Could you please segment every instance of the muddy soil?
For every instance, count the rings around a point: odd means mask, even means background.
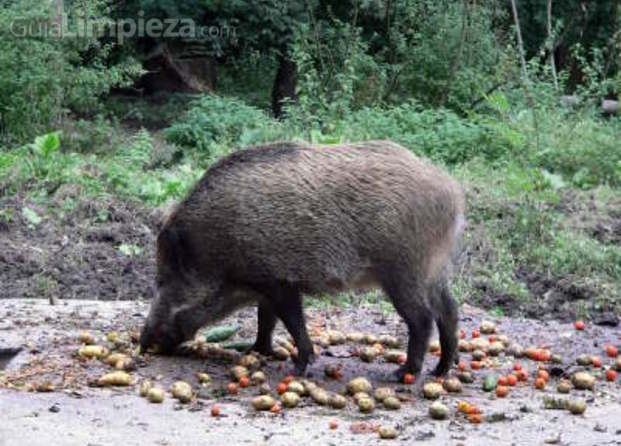
[[[116,300],[150,298],[154,271],[154,241],[159,213],[110,198],[93,201],[85,199],[71,189],[56,191],[52,201],[46,205],[41,205],[15,197],[0,199],[0,210],[12,214],[10,221],[0,220],[0,299],[33,297],[44,298]],[[32,210],[43,220],[35,225],[27,219],[23,213],[24,207]],[[129,251],[123,252],[123,246],[128,247]]]
[[[543,409],[543,399],[547,396],[560,396],[555,390],[560,376],[582,369],[574,364],[576,356],[583,353],[599,355],[607,368],[614,361],[604,355],[603,346],[607,344],[621,345],[621,333],[617,329],[587,324],[585,331],[576,331],[571,324],[507,318],[494,318],[500,332],[524,346],[544,346],[563,357],[563,364],[547,366],[553,374],[545,390],[534,390],[532,376],[538,364],[527,359],[519,360],[530,372],[529,382],[513,388],[506,399],[481,390],[483,378],[493,370],[474,371],[475,382],[466,386],[462,394],[444,394],[441,399],[450,409],[449,419],[442,421],[431,420],[428,415],[429,402],[421,396],[420,387],[426,376],[419,377],[416,385],[407,386],[393,381],[392,374],[396,366],[380,360],[364,364],[352,353],[356,346],[350,343],[325,348],[310,369],[311,378],[327,390],[340,391],[351,376],[366,375],[375,386],[386,385],[394,388],[402,399],[402,408],[396,412],[379,409],[368,415],[361,414],[350,399],[345,410],[336,410],[318,406],[306,397],[296,409],[283,409],[280,414],[257,413],[250,406],[249,399],[258,392],[254,386],[233,397],[225,393],[230,364],[208,358],[143,356],[132,374],[138,382],[148,377],[167,390],[174,380],[184,379],[197,391],[197,398],[188,405],[177,404],[168,394],[162,405],[151,404],[138,396],[137,385],[121,388],[89,387],[88,382],[111,369],[96,360],[82,361],[75,358],[78,331],[88,330],[100,339],[113,329],[123,336],[140,327],[148,307],[146,302],[102,302],[73,300],[50,306],[45,300],[0,300],[0,347],[23,347],[22,352],[11,361],[0,375],[0,445],[27,444],[40,445],[135,445],[254,444],[289,445],[293,444],[358,445],[379,443],[377,433],[355,433],[357,423],[365,422],[367,427],[390,424],[398,430],[396,444],[479,445],[543,444],[584,445],[621,444],[621,382],[606,383],[600,370],[591,370],[598,378],[594,391],[573,390],[567,398],[584,398],[588,407],[584,415],[576,416],[564,411]],[[404,342],[407,330],[397,316],[377,304],[350,309],[307,308],[308,324],[312,333],[332,329],[394,335]],[[223,322],[240,324],[235,340],[252,340],[256,327],[256,309],[248,308],[236,313]],[[469,423],[455,408],[459,400],[468,401],[482,408],[485,421],[478,425]],[[291,361],[268,361],[263,368],[273,388],[292,367]],[[463,306],[460,327],[471,333],[487,315],[479,309]],[[325,379],[322,371],[328,362],[343,365],[344,377],[340,380]],[[511,370],[515,358],[502,354],[492,372],[506,374]],[[49,393],[26,392],[25,388],[45,381],[55,384],[56,390]],[[210,373],[213,382],[204,388],[199,385],[195,376],[198,371]],[[210,407],[216,402],[222,405],[220,418],[210,417]],[[431,370],[438,358],[428,353],[424,370]],[[336,430],[329,429],[328,424],[333,418],[339,423]],[[462,360],[470,363],[470,355],[462,352]],[[279,324],[277,334],[285,335]]]

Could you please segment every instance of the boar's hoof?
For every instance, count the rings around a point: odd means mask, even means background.
[[[445,376],[449,371],[450,367],[450,363],[445,364],[443,363],[439,363],[430,374],[436,377]]]
[[[447,375],[450,369],[453,362],[452,358],[450,357],[442,357],[434,369],[431,373],[431,375],[438,377]]]
[[[304,352],[300,352],[296,361],[295,360],[294,375],[299,376],[306,376],[306,369],[308,364],[315,362],[315,355],[311,350],[305,353]]]
[[[397,368],[392,374],[393,379],[396,379],[399,383],[403,383],[404,377],[407,374],[412,374],[418,379],[421,369],[415,370],[411,367],[410,367],[406,364]]]

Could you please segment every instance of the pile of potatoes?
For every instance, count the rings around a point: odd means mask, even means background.
[[[447,419],[451,411],[440,399],[448,395],[461,393],[464,386],[475,382],[480,370],[486,375],[480,377],[483,391],[494,392],[497,398],[507,397],[513,387],[533,381],[534,389],[545,389],[549,379],[548,364],[562,364],[564,359],[544,348],[522,346],[500,333],[495,323],[483,320],[468,340],[463,329],[458,334],[458,349],[463,354],[456,371],[445,379],[426,383],[422,387],[423,397],[433,401],[429,407],[429,417],[439,420]],[[328,391],[315,382],[306,379],[284,378],[272,390],[266,375],[261,369],[265,364],[265,359],[254,354],[243,354],[216,343],[198,338],[187,347],[199,357],[227,360],[234,364],[230,369],[231,380],[226,386],[226,392],[234,396],[243,388],[255,388],[250,403],[254,410],[278,413],[284,408],[292,409],[301,405],[316,404],[338,410],[348,407],[356,407],[362,413],[371,413],[380,408],[384,410],[399,410],[405,398],[400,396],[390,387],[373,387],[370,381],[364,377],[353,378],[338,392]],[[81,358],[97,360],[115,369],[97,379],[97,384],[103,386],[128,386],[136,382],[129,372],[135,368],[135,351],[125,338],[115,333],[106,336],[106,345],[98,345],[93,335],[83,331],[78,337],[82,345],[76,354]],[[319,348],[354,343],[354,355],[364,362],[372,362],[381,358],[388,363],[405,364],[407,357],[399,339],[390,335],[376,335],[358,332],[346,333],[336,330],[327,330],[320,335],[313,337],[315,353],[319,355]],[[557,387],[559,393],[570,393],[574,390],[593,390],[598,379],[586,370],[572,375],[571,380],[560,380]],[[196,393],[189,383],[177,380],[170,388],[170,395],[182,404],[195,400]],[[275,359],[283,361],[297,356],[297,349],[291,339],[275,338],[274,343]],[[167,393],[147,379],[140,383],[139,394],[154,403],[161,403]],[[621,357],[615,349],[607,345],[605,353],[615,361],[606,370],[606,380],[615,381],[621,368]],[[457,413],[464,413],[472,423],[482,422],[482,410],[468,403],[462,402],[457,406]],[[343,369],[337,362],[325,365],[324,373],[328,379],[339,380],[343,378]],[[603,366],[596,356],[581,355],[575,360],[580,366],[597,369]],[[575,414],[583,414],[587,407],[583,400],[566,400],[564,408]],[[531,375],[520,363],[507,361],[511,358],[535,361],[537,369]],[[211,377],[204,372],[195,376],[199,386],[211,386]],[[429,345],[429,353],[441,356],[440,342],[432,341]],[[397,432],[386,427],[380,434],[383,438],[394,438]],[[405,375],[404,384],[414,383],[414,377]],[[463,360],[464,353],[471,356],[469,364]],[[494,373],[501,368],[508,369],[506,374]],[[216,416],[221,410],[214,407],[211,414]]]

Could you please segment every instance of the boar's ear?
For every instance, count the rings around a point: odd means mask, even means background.
[[[189,247],[187,243],[185,243],[181,233],[175,229],[170,227],[162,230],[158,236],[157,245],[157,261],[163,272],[170,274],[183,275],[188,271],[188,259],[191,254],[187,251]]]

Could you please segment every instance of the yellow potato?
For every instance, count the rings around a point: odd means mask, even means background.
[[[78,336],[78,340],[82,343],[87,345],[91,345],[95,343],[95,338],[90,332],[86,331],[81,331]]]
[[[460,380],[456,378],[452,377],[445,380],[443,384],[444,389],[448,392],[453,393],[459,393],[463,390],[463,386]]]
[[[249,374],[249,372],[247,368],[243,366],[239,365],[231,368],[230,371],[231,375],[234,379],[238,380],[243,377],[247,377]]]
[[[595,383],[595,377],[586,372],[576,372],[572,377],[572,384],[578,389],[584,390],[586,389],[593,390]]]
[[[314,402],[320,405],[327,405],[330,401],[330,395],[325,390],[320,388],[321,387],[315,387],[308,391],[311,398],[312,398]]]
[[[245,355],[241,357],[238,363],[238,365],[244,367],[248,369],[255,369],[259,367],[260,366],[260,362],[258,358],[254,355],[250,354],[249,355]]]
[[[251,381],[255,384],[260,384],[264,383],[267,379],[267,378],[264,372],[260,371],[255,371],[251,376]]]
[[[153,388],[153,383],[149,380],[143,380],[140,385],[139,388],[139,395],[142,397],[146,397],[149,391]]]
[[[449,410],[447,406],[438,401],[436,401],[430,406],[429,411],[430,416],[434,419],[442,420],[447,418],[449,413]]]
[[[251,403],[254,409],[260,411],[269,410],[276,404],[276,400],[272,397],[268,395],[261,395],[254,398]]]
[[[395,393],[393,389],[388,387],[379,387],[375,389],[374,394],[373,394],[375,399],[381,402],[383,402],[386,398],[395,396]]]
[[[344,396],[337,394],[332,394],[329,396],[328,405],[331,407],[336,409],[340,409],[345,408],[347,404],[347,400]]]
[[[391,410],[397,410],[401,408],[401,403],[399,399],[395,396],[387,396],[382,402],[385,408]]]
[[[85,358],[95,358],[99,359],[103,358],[107,356],[109,352],[105,347],[98,345],[85,345],[80,347],[78,351],[78,356]]]
[[[164,400],[165,396],[165,393],[163,389],[157,388],[151,388],[147,393],[147,400],[153,403],[160,403]]]
[[[384,426],[380,426],[378,430],[378,434],[381,439],[395,439],[397,436],[397,432],[395,428],[391,426],[387,426],[383,425]]]
[[[289,351],[285,348],[281,346],[277,346],[273,348],[274,356],[274,357],[278,359],[279,360],[285,360],[289,359],[290,355]]]
[[[387,347],[392,348],[397,348],[401,345],[399,339],[394,336],[385,334],[384,335],[380,335],[378,338],[378,342]]]
[[[375,404],[373,400],[369,397],[363,397],[365,398],[360,398],[358,401],[358,406],[360,411],[365,413],[372,412],[375,408]]]
[[[191,386],[187,382],[181,381],[176,381],[171,387],[171,392],[174,398],[178,399],[182,403],[186,403],[191,400],[193,395]]]
[[[209,374],[201,372],[200,372],[198,373],[197,374],[197,378],[200,384],[208,384],[211,382],[211,378]]]
[[[132,377],[127,373],[123,371],[115,371],[106,374],[100,377],[98,381],[99,385],[106,386],[126,386],[132,384]]]
[[[347,385],[347,391],[352,395],[356,393],[361,392],[370,393],[372,390],[372,386],[368,379],[361,377],[357,377],[349,381]]]
[[[300,396],[298,393],[294,392],[287,391],[281,395],[281,398],[283,406],[288,408],[292,408],[297,406],[300,400]]]
[[[443,386],[439,384],[434,382],[428,382],[430,383],[425,383],[423,387],[423,394],[425,398],[430,399],[438,399],[443,392]]]
[[[305,394],[306,394],[306,392],[305,388],[302,383],[301,383],[297,381],[292,381],[288,384],[287,389],[287,391],[296,393],[301,396]]]

